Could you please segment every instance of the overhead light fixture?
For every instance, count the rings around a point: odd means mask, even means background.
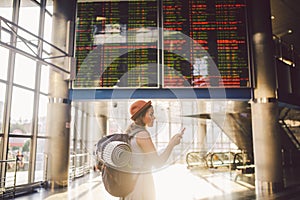
[[[277,34],[277,37],[282,38],[284,36],[289,35],[293,33],[293,30],[291,29],[289,29],[281,33]]]
[[[271,17],[271,20],[274,20],[275,18],[275,16],[273,14]]]
[[[295,67],[295,63],[292,61],[288,59],[282,58],[284,57],[279,57],[278,60],[282,61],[284,63],[293,67]]]

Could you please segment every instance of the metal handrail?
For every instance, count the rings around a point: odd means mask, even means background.
[[[71,152],[70,159],[70,171],[69,176],[71,180],[75,178],[80,177],[89,172],[90,167],[91,167],[89,163],[90,161],[89,156],[91,155],[87,152],[88,153],[79,153]],[[87,158],[87,161],[82,161],[79,166],[76,159],[78,158]]]
[[[17,165],[18,163],[17,159],[10,159],[8,160],[0,160],[1,166],[3,171],[3,167],[6,171],[7,167],[7,163],[14,162],[13,182],[13,185],[11,186],[6,186],[7,182],[7,178],[5,177],[0,179],[0,194],[2,197],[2,198],[10,196],[11,193],[14,199],[16,191],[16,183]]]

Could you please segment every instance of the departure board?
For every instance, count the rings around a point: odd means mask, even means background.
[[[157,2],[154,0],[140,1],[106,1],[87,3],[78,3],[76,47],[77,65],[76,78],[74,82],[74,87],[81,88],[130,87],[158,87],[158,63],[157,59],[158,55],[157,51],[158,47],[158,31]]]
[[[170,67],[164,69],[164,87],[179,87],[187,85],[182,84],[182,79],[187,80],[192,87],[245,87],[249,86],[248,65],[247,19],[246,4],[244,0],[188,0],[184,1],[178,0],[163,0],[163,6],[164,46],[165,50],[176,52],[181,59],[187,61],[184,65],[176,59],[168,54],[164,55],[164,63]]]
[[[247,5],[244,0],[163,0],[159,1],[153,0],[129,1],[103,1],[97,2],[78,3],[76,45],[77,68],[74,88],[116,88],[129,87],[133,88],[142,87],[163,87],[167,88],[180,87],[249,87],[248,56],[247,24]]]

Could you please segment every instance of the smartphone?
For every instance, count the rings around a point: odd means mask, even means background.
[[[185,128],[186,127],[183,127],[180,132],[182,136],[184,134]]]

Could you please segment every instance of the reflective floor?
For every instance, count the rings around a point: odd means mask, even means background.
[[[226,168],[212,169],[203,169],[199,168],[187,169],[186,165],[176,164],[154,173],[157,200],[176,200],[229,199],[284,199],[299,199],[300,193],[300,176],[294,175],[298,170],[285,172],[286,189],[282,192],[271,196],[259,197],[255,194],[254,179],[254,174],[242,174],[236,171],[230,171]],[[68,188],[61,189],[53,191],[44,189],[39,189],[34,193],[16,197],[17,200],[40,199],[53,200],[62,199],[82,200],[91,199],[115,200],[119,198],[110,196],[105,190],[98,172],[92,172],[81,178],[76,179],[70,183]]]

